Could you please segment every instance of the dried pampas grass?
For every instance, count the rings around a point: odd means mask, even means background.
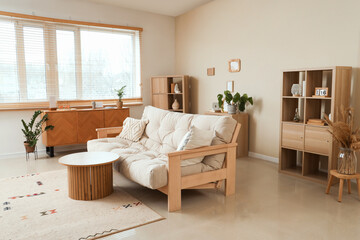
[[[360,150],[360,128],[354,129],[354,108],[345,108],[341,105],[339,117],[340,115],[340,120],[336,122],[332,122],[326,114],[325,119],[329,127],[329,131],[332,135],[336,141],[338,141],[341,147],[350,149],[354,151]]]

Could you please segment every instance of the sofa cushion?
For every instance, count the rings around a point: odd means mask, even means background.
[[[206,146],[210,146],[214,137],[214,131],[208,130],[203,130],[198,128],[194,126],[191,126],[190,131],[184,135],[184,136],[179,145],[176,151],[187,150]],[[186,166],[194,164],[199,163],[205,158],[203,157],[196,157],[198,158],[187,159],[181,162],[181,166]]]
[[[123,128],[119,136],[121,138],[129,140],[136,142],[141,138],[145,129],[146,125],[148,122],[148,120],[140,119],[136,119],[128,117],[127,117],[124,122]]]

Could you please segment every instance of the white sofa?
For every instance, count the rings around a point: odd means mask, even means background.
[[[149,120],[142,137],[139,142],[134,142],[117,137],[109,138],[102,138],[88,141],[87,145],[88,151],[107,151],[119,154],[120,158],[114,165],[115,169],[131,180],[151,189],[157,189],[168,194],[170,173],[169,169],[171,154],[178,158],[179,153],[188,154],[194,154],[197,150],[199,156],[206,156],[201,163],[183,167],[177,166],[180,178],[184,179],[184,176],[193,176],[197,174],[219,170],[225,167],[224,164],[225,154],[232,150],[235,152],[237,134],[240,127],[239,125],[234,142],[232,142],[237,124],[235,120],[229,117],[223,116],[197,115],[172,112],[156,108],[151,106],[146,106],[142,118]],[[198,128],[206,130],[215,130],[216,136],[212,142],[212,146],[219,145],[216,154],[207,156],[210,149],[206,150],[207,147],[175,152],[182,138],[189,130],[192,125]],[[104,132],[109,130],[114,132],[114,128],[98,129],[100,133],[99,136],[105,137]],[[179,210],[179,205],[171,209],[169,200],[169,210]],[[115,128],[116,133],[121,131],[121,128]],[[182,188],[183,189],[180,182],[180,193]],[[216,184],[221,179],[216,179]]]

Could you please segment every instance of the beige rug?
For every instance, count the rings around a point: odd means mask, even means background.
[[[68,197],[67,184],[67,174],[66,170],[57,171],[42,173],[4,179],[0,179],[0,239],[90,239],[104,236],[157,221],[163,219],[162,217],[139,201],[117,187],[116,186],[113,194],[105,198],[93,201],[79,201],[73,200]]]

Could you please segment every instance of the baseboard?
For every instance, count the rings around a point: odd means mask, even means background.
[[[256,158],[268,161],[275,163],[279,163],[279,158],[277,158],[261,154],[253,152],[249,152],[248,155],[250,157]]]
[[[84,144],[80,144],[82,145],[75,145],[63,146],[55,147],[55,153],[70,151],[79,150],[86,150],[86,145]],[[8,159],[15,158],[25,157],[25,151],[21,152],[14,152],[12,153],[0,154],[0,160],[4,159]],[[37,152],[39,158],[45,157],[47,156],[45,147],[40,149],[39,148]]]

